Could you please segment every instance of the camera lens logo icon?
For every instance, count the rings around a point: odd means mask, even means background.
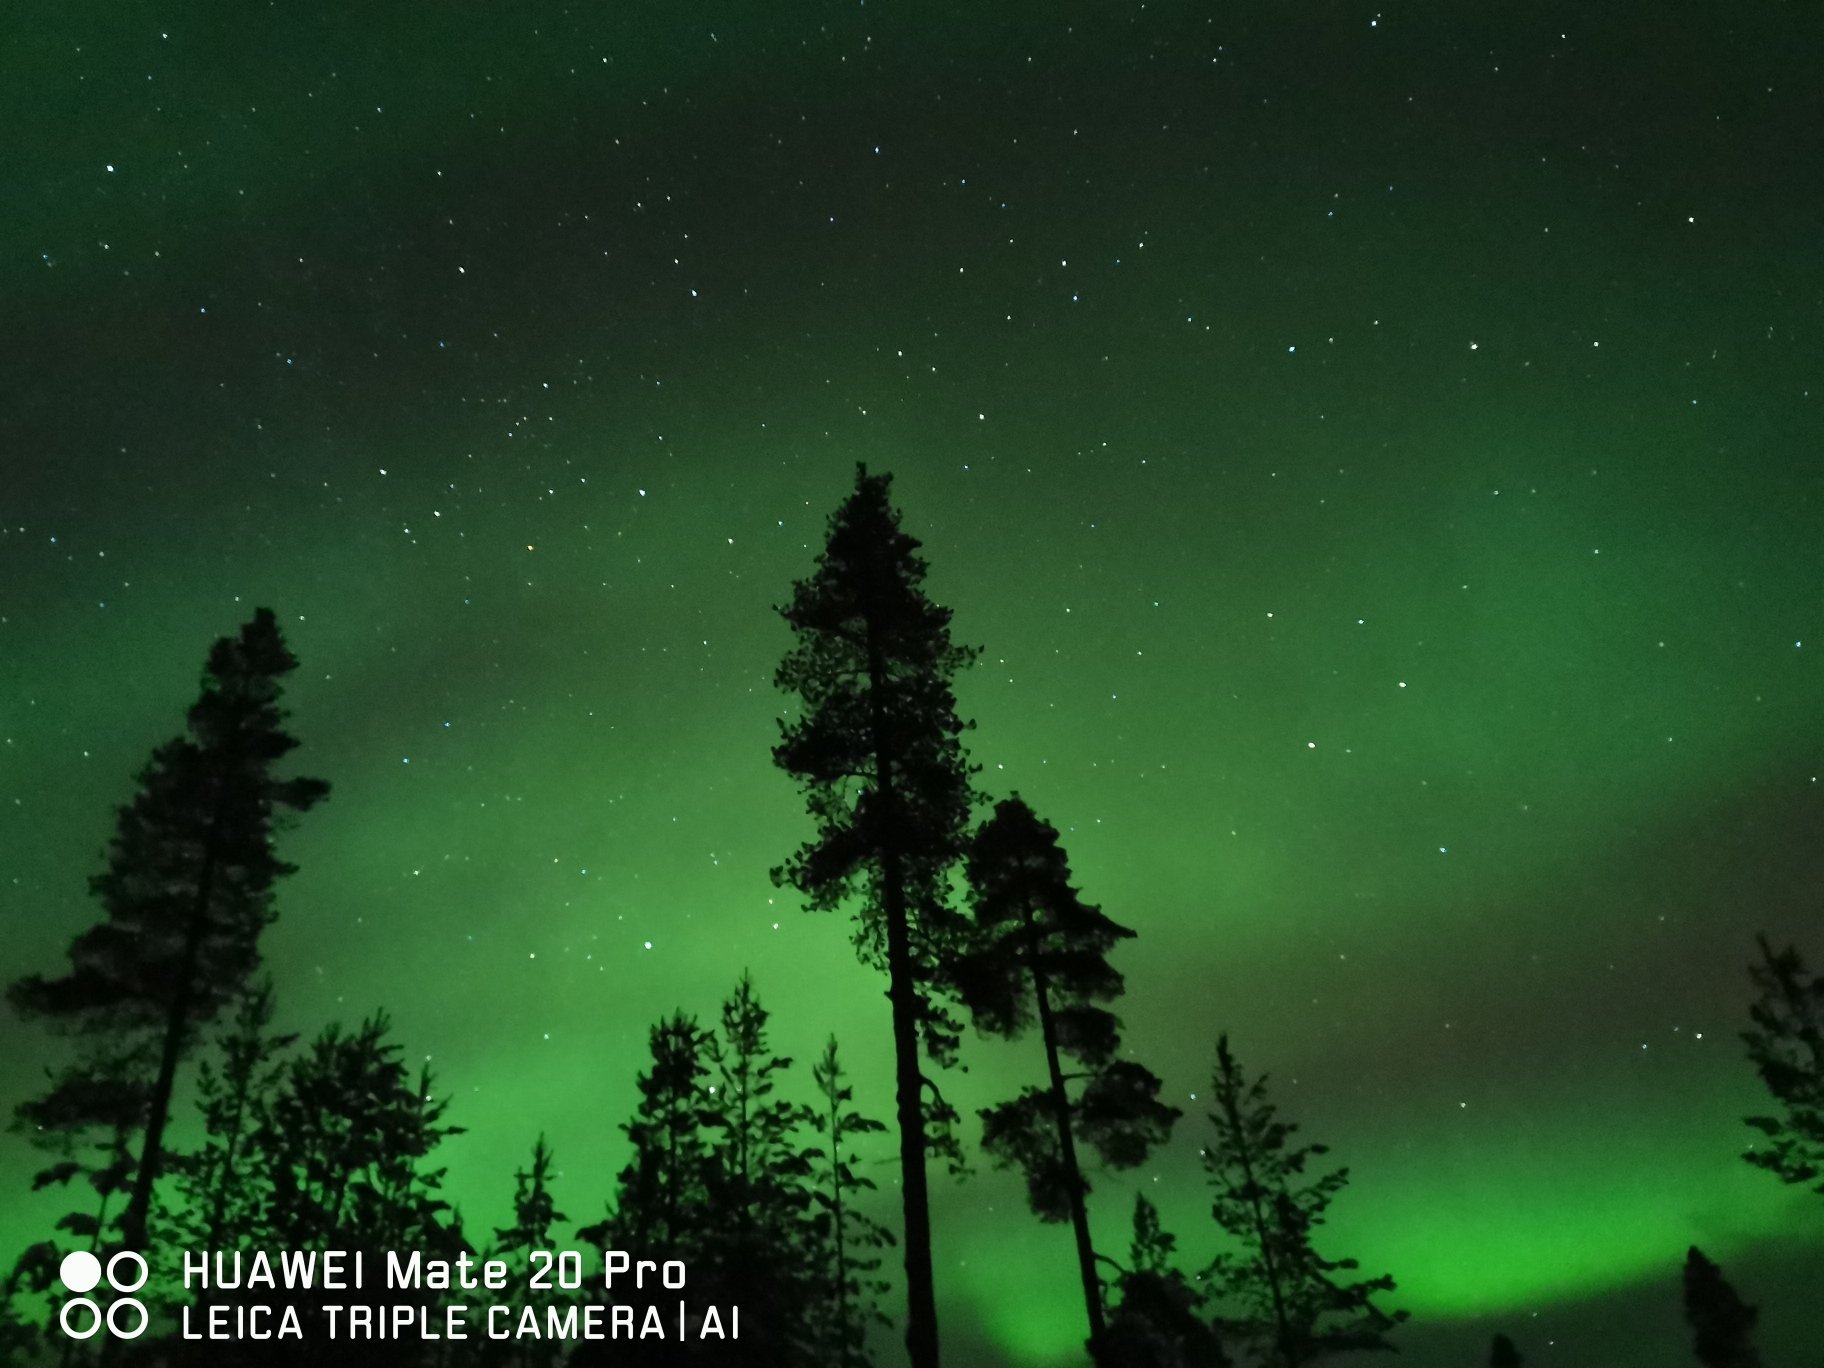
[[[59,1317],[63,1332],[71,1338],[86,1339],[94,1336],[105,1322],[111,1334],[120,1339],[136,1339],[147,1327],[149,1316],[144,1304],[130,1296],[123,1296],[111,1303],[105,1311],[87,1294],[99,1286],[105,1274],[101,1260],[88,1251],[75,1251],[63,1258],[59,1272],[60,1280],[69,1291],[78,1294],[65,1303]],[[150,1275],[146,1259],[134,1251],[119,1251],[108,1260],[105,1270],[106,1283],[117,1293],[133,1293],[143,1287]],[[121,1266],[125,1260],[137,1265],[137,1280],[123,1281]],[[128,1329],[116,1318],[125,1311],[137,1312],[137,1324]],[[72,1323],[73,1313],[80,1319],[81,1312],[87,1312],[87,1326],[79,1329]]]

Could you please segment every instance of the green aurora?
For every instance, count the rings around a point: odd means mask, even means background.
[[[961,640],[985,648],[958,691],[983,789],[1019,792],[1062,831],[1084,894],[1140,936],[1120,952],[1128,1042],[1188,1114],[1157,1163],[1097,1180],[1097,1241],[1119,1254],[1135,1186],[1155,1198],[1192,1261],[1215,1251],[1196,1147],[1217,1031],[1353,1174],[1321,1247],[1397,1276],[1407,1363],[1468,1363],[1501,1328],[1542,1364],[1659,1365],[1682,1355],[1676,1268],[1695,1241],[1757,1302],[1770,1364],[1823,1343],[1824,1204],[1740,1162],[1764,1096],[1739,1047],[1756,931],[1824,956],[1820,394],[1819,15],[1794,6],[1471,7],[929,4],[355,7],[132,4],[40,6],[6,38],[0,524],[0,975],[58,969],[132,774],[181,723],[208,642],[270,604],[302,663],[289,694],[298,768],[335,786],[282,846],[299,867],[264,943],[288,1029],[386,1010],[454,1096],[449,1185],[476,1231],[505,1221],[513,1172],[543,1129],[559,1156],[559,1206],[594,1221],[619,1166],[648,1024],[677,1005],[705,1016],[749,967],[799,1074],[835,1030],[872,1116],[892,1112],[885,981],[856,964],[845,929],[767,878],[809,830],[798,795],[773,764],[783,603],[861,461],[886,470]],[[1016,1178],[986,1169],[960,1187],[933,1175],[938,1290],[949,1362],[1076,1365],[1083,1335],[1068,1232],[1029,1217]],[[34,1151],[0,1135],[0,1260],[47,1233],[63,1194],[29,1194]],[[968,1115],[1035,1071],[1039,1047],[967,1039],[954,1097]],[[8,1017],[0,1103],[31,1095],[57,1043]]]

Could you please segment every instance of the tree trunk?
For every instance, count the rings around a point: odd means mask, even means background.
[[[1040,963],[1038,938],[1029,907],[1024,913],[1037,1009],[1047,1058],[1055,1117],[1068,1186],[1071,1214],[1092,1345],[1102,1339],[1105,1328],[1101,1291],[1087,1218],[1083,1184],[1070,1124],[1070,1108],[1058,1054],[1055,1029],[1048,994],[1048,983]]]
[[[938,1368],[939,1356],[929,1220],[929,1204],[922,1108],[922,1076],[918,1052],[916,1000],[912,980],[902,885],[895,878],[885,890],[890,988],[895,1042],[897,1115],[899,1120],[908,1310],[906,1341],[913,1368]]]
[[[168,1011],[159,1071],[150,1100],[146,1130],[133,1192],[120,1224],[124,1247],[143,1253],[151,1196],[162,1158],[162,1133],[167,1123],[176,1073],[188,1027],[198,957],[205,932],[216,867],[214,829],[219,823],[219,811],[212,817],[210,843],[206,848],[182,964],[182,974]]]
[[[939,1368],[939,1348],[930,1234],[916,990],[913,980],[902,861],[899,847],[898,808],[887,748],[887,725],[882,697],[887,672],[871,618],[868,624],[869,684],[876,795],[880,805],[883,833],[880,889],[885,926],[896,1065],[896,1106],[900,1140],[907,1305],[906,1341],[912,1368]]]
[[[186,938],[181,977],[168,1012],[159,1072],[150,1101],[146,1132],[132,1196],[122,1218],[121,1228],[124,1247],[143,1253],[152,1192],[162,1157],[162,1133],[167,1123],[177,1067],[188,1027],[198,958],[205,933],[218,860],[217,838],[223,819],[224,794],[218,770],[196,896]]]

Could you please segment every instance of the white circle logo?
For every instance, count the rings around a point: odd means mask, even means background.
[[[60,1280],[69,1290],[78,1294],[84,1294],[95,1288],[102,1279],[102,1265],[95,1255],[86,1251],[76,1251],[64,1256],[59,1269]]]
[[[111,1304],[106,1314],[106,1319],[110,1332],[118,1338],[127,1339],[137,1338],[145,1329],[149,1321],[149,1314],[143,1304],[131,1297],[125,1297]],[[138,1313],[138,1325],[130,1331],[123,1330],[116,1320],[116,1313],[125,1308],[130,1308]]]
[[[66,1335],[77,1340],[95,1336],[104,1323],[116,1338],[136,1339],[147,1327],[150,1315],[144,1305],[128,1295],[108,1305],[105,1314],[97,1303],[86,1295],[100,1284],[103,1274],[101,1261],[90,1251],[74,1251],[64,1257],[59,1266],[59,1278],[66,1288],[77,1294],[64,1305],[59,1314],[59,1321]],[[135,1251],[124,1250],[113,1254],[106,1266],[107,1283],[118,1293],[132,1293],[144,1286],[149,1277],[148,1261]],[[124,1260],[137,1265],[137,1280],[129,1283],[121,1279],[121,1266]],[[130,1330],[124,1329],[116,1314],[124,1311],[137,1312],[138,1324]],[[72,1325],[72,1313],[85,1310],[90,1318],[86,1328],[78,1329]]]
[[[66,1334],[72,1338],[86,1339],[94,1335],[102,1327],[103,1315],[98,1305],[90,1298],[78,1296],[66,1303],[60,1314],[60,1322]],[[78,1308],[86,1309],[93,1318],[87,1329],[79,1331],[73,1328],[70,1323],[70,1313]]]
[[[107,1264],[107,1278],[110,1285],[117,1291],[125,1293],[135,1292],[143,1287],[149,1276],[149,1267],[146,1260],[139,1254],[130,1250],[123,1250],[112,1256]],[[130,1284],[121,1281],[116,1272],[116,1266],[123,1260],[131,1260],[138,1264],[139,1272],[138,1280]]]

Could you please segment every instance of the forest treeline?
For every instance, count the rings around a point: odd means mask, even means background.
[[[890,1122],[859,1111],[834,1036],[807,1068],[771,1050],[768,1012],[745,974],[706,1021],[682,1009],[651,1026],[635,1111],[620,1127],[629,1156],[595,1221],[558,1211],[552,1151],[541,1134],[511,1179],[512,1223],[475,1231],[444,1196],[438,1145],[459,1130],[428,1066],[409,1068],[384,1012],[303,1037],[274,1032],[275,989],[260,970],[259,937],[276,916],[280,834],[329,795],[324,781],[276,774],[294,747],[280,698],[295,661],[267,609],[212,647],[185,733],[155,750],[119,816],[106,867],[90,884],[104,915],[71,943],[69,972],[12,983],[10,1006],[68,1039],[66,1058],[13,1124],[47,1158],[33,1186],[68,1190],[72,1209],[19,1258],[0,1287],[0,1361],[22,1365],[338,1362],[548,1368],[604,1362],[865,1368],[900,1330],[912,1368],[939,1368],[929,1186],[932,1160],[965,1177],[972,1151],[1023,1176],[1031,1216],[1069,1232],[1086,1357],[1098,1368],[1294,1368],[1350,1353],[1389,1350],[1406,1313],[1385,1306],[1396,1284],[1321,1246],[1326,1210],[1347,1184],[1218,1034],[1199,1146],[1215,1229],[1206,1258],[1188,1258],[1142,1194],[1122,1232],[1091,1229],[1088,1200],[1097,1174],[1135,1168],[1169,1142],[1182,1115],[1160,1100],[1161,1081],[1122,1045],[1116,948],[1135,933],[1081,898],[1056,828],[1020,798],[979,791],[951,685],[977,654],[950,639],[950,612],[925,596],[926,565],[889,499],[889,478],[860,468],[813,568],[780,611],[794,636],[775,681],[797,704],[771,753],[801,790],[815,835],[771,872],[814,912],[847,913],[858,959],[886,979],[894,1073]],[[1786,1182],[1824,1188],[1824,986],[1798,954],[1762,941],[1746,1044],[1779,1111],[1749,1121],[1763,1136],[1745,1157]],[[327,1290],[260,1291],[232,1251],[324,1251],[362,1252],[375,1302],[387,1252],[422,1254],[424,1319],[326,1343]],[[1696,1361],[1711,1368],[1751,1368],[1755,1317],[1709,1259],[1688,1250],[1683,1291]],[[63,1317],[88,1272],[124,1250],[150,1259],[145,1333],[72,1338]],[[1030,1042],[1031,1080],[967,1124],[941,1090],[968,1031]],[[653,1336],[594,1341],[559,1316],[579,1303],[603,1327],[648,1310],[654,1291],[602,1285],[602,1251],[682,1264],[689,1280]],[[308,1322],[301,1337],[184,1339],[182,1306],[201,1299],[242,1316],[262,1300],[294,1303]],[[499,1303],[512,1336],[431,1337],[439,1302]],[[207,1292],[181,1290],[174,1251],[228,1251]],[[898,1225],[864,1173],[897,1146]],[[172,1105],[193,1097],[201,1143],[174,1144]],[[1487,1362],[1507,1368],[1524,1361],[1512,1339],[1495,1336]],[[491,1260],[511,1271],[498,1288],[462,1292]]]

